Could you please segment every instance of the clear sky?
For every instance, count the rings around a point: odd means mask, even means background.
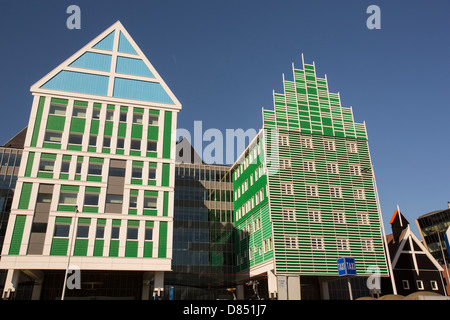
[[[389,221],[398,204],[418,236],[414,219],[428,212],[446,208],[450,197],[449,99],[450,53],[450,2],[446,0],[421,1],[341,0],[265,0],[189,1],[183,0],[45,1],[0,0],[0,106],[3,115],[0,119],[0,144],[4,143],[27,125],[32,99],[29,88],[37,81],[119,19],[183,105],[178,126],[192,131],[194,121],[203,120],[203,129],[216,128],[225,133],[226,129],[260,129],[262,125],[261,108],[273,110],[272,91],[282,92],[282,74],[292,81],[292,63],[301,68],[301,53],[307,63],[315,62],[317,76],[327,75],[330,91],[340,93],[343,106],[353,107],[356,122],[366,122],[386,231],[390,233]],[[66,27],[67,7],[74,4],[81,8],[81,30],[70,30]],[[381,30],[370,30],[366,27],[367,7],[374,4],[381,8]]]

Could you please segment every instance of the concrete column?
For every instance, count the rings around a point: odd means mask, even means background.
[[[39,300],[42,288],[42,284],[44,280],[45,275],[43,271],[39,270],[35,270],[33,269],[31,270],[22,270],[23,272],[34,280],[34,284],[32,293],[31,300]]]
[[[237,285],[236,290],[236,299],[239,300],[243,300],[244,298],[244,287],[241,283],[240,285]]]
[[[285,276],[280,275],[276,276],[277,280],[278,298],[278,300],[288,300],[288,292],[287,285],[288,285],[286,276]]]
[[[155,272],[154,281],[154,289],[153,296],[156,292],[159,298],[160,296],[161,298],[164,288],[164,272],[162,271],[157,271]]]
[[[321,290],[321,296],[322,300],[329,300],[330,298],[329,296],[328,281],[324,280],[320,282]]]
[[[286,277],[288,278],[288,300],[299,300],[301,299],[301,295],[300,278],[299,276],[290,276]]]
[[[5,280],[5,285],[3,290],[2,299],[6,299],[5,300],[14,298],[14,295],[18,285],[20,270],[14,269],[9,269]]]
[[[272,299],[276,299],[278,294],[277,282],[277,278],[273,272],[273,270],[269,270],[268,272],[267,270],[268,281],[267,279],[268,283],[269,298]]]
[[[150,300],[150,285],[152,273],[150,272],[145,272],[143,273],[143,277],[142,296],[142,300]]]

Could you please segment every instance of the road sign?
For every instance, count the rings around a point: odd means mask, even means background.
[[[350,257],[342,257],[338,259],[337,260],[338,272],[339,276],[345,276],[356,275],[357,273],[354,258]]]

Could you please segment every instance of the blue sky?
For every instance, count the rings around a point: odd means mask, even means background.
[[[203,120],[203,129],[216,128],[225,133],[226,129],[259,129],[262,125],[261,108],[273,109],[272,91],[282,92],[282,74],[291,81],[291,64],[301,67],[302,52],[306,63],[315,62],[318,76],[327,75],[330,91],[340,93],[343,106],[352,106],[356,122],[366,122],[372,159],[374,165],[386,230],[390,234],[389,220],[398,204],[417,234],[414,218],[428,212],[446,208],[450,197],[450,165],[449,130],[450,110],[447,96],[449,91],[450,58],[450,3],[446,0],[420,1],[311,0],[252,1],[180,1],[176,0],[140,1],[41,1],[1,0],[0,5],[0,93],[1,109],[5,116],[0,117],[0,145],[27,125],[32,99],[29,87],[119,19],[184,106],[179,118],[179,127],[192,130],[194,121]],[[81,8],[81,30],[70,30],[66,28],[67,8],[72,3]],[[381,30],[370,30],[366,27],[367,7],[374,4],[381,8]]]

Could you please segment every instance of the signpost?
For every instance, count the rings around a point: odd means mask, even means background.
[[[357,274],[356,268],[355,261],[353,257],[342,257],[338,259],[337,258],[338,273],[340,277],[347,277],[347,280],[349,291],[350,300],[353,300],[350,279],[351,276],[356,276]]]

